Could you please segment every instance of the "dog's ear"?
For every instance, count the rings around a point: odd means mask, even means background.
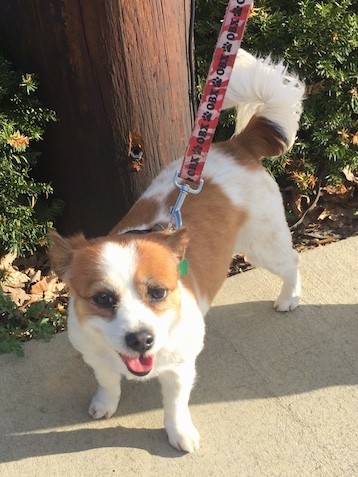
[[[186,249],[189,242],[189,235],[187,229],[184,227],[176,231],[168,233],[166,236],[166,242],[168,246],[172,249],[177,257],[180,263],[184,258]]]
[[[68,281],[71,264],[75,249],[86,244],[86,240],[83,234],[79,234],[75,236],[67,238],[61,236],[54,230],[49,232],[48,236],[50,244],[49,252],[52,268],[59,277],[65,281]]]

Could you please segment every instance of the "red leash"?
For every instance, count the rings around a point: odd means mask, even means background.
[[[201,176],[207,155],[215,133],[235,59],[240,46],[253,0],[229,0],[229,2],[216,46],[196,117],[193,129],[180,171],[175,173],[174,183],[180,191],[176,204],[171,209],[171,220],[168,228],[179,229],[182,225],[180,210],[185,198],[188,193],[199,193],[203,185]],[[192,188],[186,183],[177,182],[179,178],[197,184],[197,188]]]

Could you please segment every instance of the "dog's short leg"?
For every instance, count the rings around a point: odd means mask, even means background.
[[[237,250],[245,254],[249,262],[256,267],[262,267],[279,276],[283,281],[281,292],[273,307],[278,311],[289,311],[294,309],[298,306],[301,292],[300,277],[298,267],[298,253],[292,247],[292,238],[285,218],[280,196],[277,191],[267,203],[273,207],[269,211],[267,204],[256,200],[257,209],[252,212],[252,218],[245,225],[240,232],[237,246]]]
[[[276,244],[271,244],[265,247],[265,255],[258,257],[254,254],[250,255],[248,253],[248,259],[254,266],[262,267],[279,276],[283,281],[283,283],[280,294],[274,304],[274,308],[278,311],[284,312],[292,310],[298,306],[301,292],[300,276],[298,268],[298,253],[292,249],[290,243],[285,246],[276,246]]]
[[[174,371],[168,371],[160,375],[159,379],[161,383],[162,387],[164,410],[164,424],[168,435],[169,441],[173,447],[186,452],[193,452],[199,448],[199,444],[200,436],[192,421],[188,405],[190,393],[195,379],[195,365],[194,364],[181,367]]]
[[[298,253],[294,250],[292,250],[292,258],[283,267],[279,267],[277,271],[272,270],[282,278],[283,282],[280,294],[274,304],[274,308],[278,311],[289,311],[295,309],[299,303],[301,292],[301,285],[300,276],[298,268]]]
[[[98,388],[91,401],[89,409],[89,413],[94,419],[109,418],[116,412],[121,394],[120,381],[120,376],[113,370],[109,364],[102,360],[93,360],[93,358],[89,360],[85,359],[86,362],[93,368],[98,384]]]

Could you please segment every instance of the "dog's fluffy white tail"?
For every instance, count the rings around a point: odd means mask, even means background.
[[[240,49],[235,62],[222,109],[237,108],[236,135],[245,130],[253,118],[260,119],[276,128],[281,137],[280,155],[293,145],[296,135],[302,110],[302,102],[305,90],[305,86],[296,75],[287,72],[287,68],[282,61],[277,63],[273,62],[270,57],[266,58],[256,58],[244,50]]]

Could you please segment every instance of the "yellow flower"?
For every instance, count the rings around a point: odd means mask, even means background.
[[[347,129],[345,128],[340,131],[338,131],[338,135],[340,136],[341,141],[346,142],[348,142],[350,138],[350,136]]]
[[[252,5],[251,4],[250,11],[250,17],[256,16],[260,13],[260,9],[255,7]]]
[[[309,173],[300,172],[296,171],[292,171],[290,174],[293,180],[294,180],[301,190],[313,189],[318,179],[313,175]]]
[[[8,137],[7,142],[8,144],[19,151],[24,151],[29,144],[29,142],[30,138],[27,137],[22,134],[21,134],[19,130],[18,130]]]
[[[351,140],[354,145],[358,145],[358,130],[353,136],[352,134],[352,138]]]
[[[56,307],[58,311],[62,312],[66,309],[65,308],[62,304],[58,303]]]

